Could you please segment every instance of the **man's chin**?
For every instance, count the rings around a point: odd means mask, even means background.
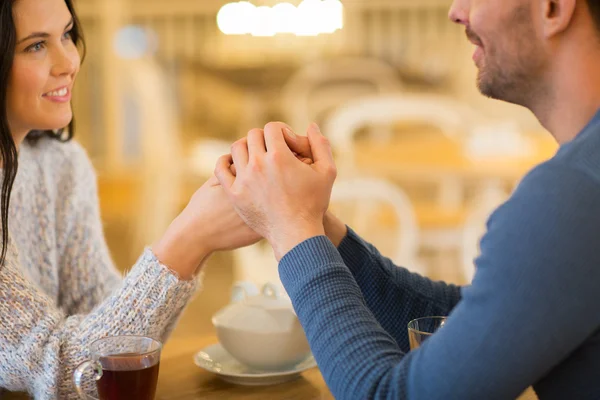
[[[483,95],[487,97],[489,97],[488,93],[488,89],[489,89],[485,82],[483,81],[482,80],[480,76],[477,77],[476,85],[479,92]]]
[[[498,100],[503,100],[499,98],[498,98],[494,92],[487,87],[479,85],[478,88],[479,92],[484,96],[491,99]]]
[[[478,73],[477,80],[477,87],[480,93],[488,98],[497,99],[495,95],[495,91],[492,84],[487,78],[485,73],[480,69]]]

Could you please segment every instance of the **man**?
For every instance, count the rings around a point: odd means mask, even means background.
[[[478,85],[484,95],[528,107],[562,146],[554,157],[529,172],[509,201],[496,210],[489,220],[472,286],[462,288],[431,281],[397,267],[326,211],[336,171],[328,142],[313,124],[308,134],[314,165],[298,161],[288,147],[303,155],[300,137],[284,137],[282,124],[270,124],[232,146],[232,156],[221,158],[215,173],[245,222],[270,242],[280,262],[280,275],[306,332],[314,354],[333,394],[339,399],[512,399],[532,384],[540,399],[600,399],[600,168],[600,0],[454,0],[449,19],[465,26],[468,39],[476,45],[474,60],[479,70]],[[445,326],[415,351],[409,352],[406,323],[415,317],[450,314]],[[237,169],[237,177],[230,170],[232,161]]]

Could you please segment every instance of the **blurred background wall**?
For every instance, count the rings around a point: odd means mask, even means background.
[[[487,217],[508,195],[531,166],[551,156],[556,146],[527,110],[481,97],[476,88],[476,70],[471,59],[473,48],[467,41],[463,30],[446,19],[451,0],[290,0],[286,6],[275,0],[258,0],[225,8],[226,0],[76,0],[87,42],[87,57],[79,78],[74,100],[78,131],[77,138],[88,150],[98,171],[101,203],[107,239],[118,267],[128,269],[145,246],[157,238],[194,192],[211,174],[216,158],[229,150],[229,143],[271,120],[284,120],[301,134],[312,120],[320,123],[333,145],[340,171],[332,204],[335,212],[399,263],[431,277],[466,284],[473,275],[473,260]],[[205,290],[196,302],[212,296],[217,299],[184,323],[207,324],[210,313],[226,302],[230,285],[236,279],[253,280],[258,283],[277,279],[276,266],[265,243],[241,251],[217,255],[210,261]],[[241,35],[226,34],[236,30],[252,32]]]

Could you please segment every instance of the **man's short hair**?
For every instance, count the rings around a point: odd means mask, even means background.
[[[599,34],[600,34],[600,0],[587,0],[588,7],[595,23]]]

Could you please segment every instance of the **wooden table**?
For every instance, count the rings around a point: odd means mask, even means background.
[[[248,386],[234,385],[223,381],[215,375],[200,368],[195,365],[192,358],[195,353],[204,347],[217,342],[216,337],[212,336],[201,336],[196,339],[192,338],[179,340],[175,339],[166,344],[161,362],[156,400],[190,400],[195,399],[210,400],[214,399],[273,400],[325,400],[334,399],[327,387],[318,368],[314,368],[304,372],[298,379],[277,385],[267,386]],[[24,400],[29,398],[25,394],[9,393],[1,396],[2,400]]]
[[[303,373],[300,378],[290,382],[271,386],[240,386],[227,383],[218,378],[214,375],[195,366],[192,360],[193,355],[200,349],[217,341],[215,336],[204,336],[197,339],[174,340],[165,345],[165,352],[162,358],[156,400],[181,400],[196,399],[211,400],[215,399],[274,400],[306,400],[310,399],[329,400],[335,399],[328,389],[318,368],[314,368]],[[518,400],[538,400],[534,392],[529,388]]]
[[[204,347],[217,342],[216,336],[206,336],[202,337],[170,341],[165,347],[165,351],[162,358],[156,400],[176,400],[199,399],[207,400],[216,399],[240,399],[251,400],[255,399],[292,400],[333,399],[318,369],[314,368],[304,372],[301,377],[293,381],[271,386],[246,386],[234,385],[223,381],[215,375],[196,366],[193,362],[192,358],[195,353]]]
[[[268,386],[240,386],[227,383],[210,373],[196,366],[192,360],[193,355],[203,347],[216,342],[216,337],[211,335],[194,338],[175,339],[167,343],[162,356],[156,400],[190,400],[194,399],[211,400],[233,399],[254,400],[334,400],[317,367],[304,372],[298,379],[283,384]],[[30,398],[24,394],[9,393],[1,396],[2,400],[25,400]],[[518,400],[538,400],[530,388]]]

